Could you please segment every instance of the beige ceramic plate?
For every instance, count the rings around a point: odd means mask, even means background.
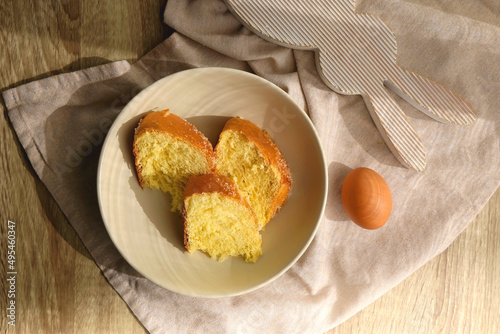
[[[98,173],[98,198],[103,219],[110,237],[123,256],[136,270],[155,283],[172,291],[185,295],[203,297],[218,297],[238,295],[259,288],[275,279],[293,265],[306,249],[315,235],[325,206],[327,187],[327,176],[325,162],[318,137],[307,115],[281,89],[257,76],[241,71],[219,68],[204,68],[183,71],[160,80],[144,90],[129,103],[117,118],[107,136],[101,154]],[[139,120],[150,110],[167,109],[195,124],[214,144],[225,122],[229,117],[238,116],[249,120],[266,130],[276,142],[289,164],[294,182],[291,196],[282,210],[266,227],[262,234],[263,255],[254,263],[246,263],[240,258],[231,258],[223,262],[217,262],[201,252],[187,253],[183,246],[182,220],[179,214],[170,213],[170,198],[159,190],[141,189],[136,179],[131,148],[134,130]]]

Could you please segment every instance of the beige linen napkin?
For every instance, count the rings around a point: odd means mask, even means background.
[[[465,2],[443,1],[438,4],[424,0],[415,1],[387,0],[382,3],[358,1],[358,11],[373,12],[385,20],[395,32],[398,43],[398,64],[445,85],[470,101],[479,113],[476,123],[468,128],[439,123],[419,113],[399,98],[396,98],[417,129],[428,152],[428,167],[423,173],[403,168],[387,148],[370,118],[361,97],[336,95],[319,80],[312,52],[286,49],[263,40],[248,31],[230,13],[223,2],[216,0],[192,1],[172,0],[167,3],[164,21],[177,31],[134,65],[122,61],[37,81],[3,92],[10,119],[33,166],[112,285],[147,329],[153,333],[321,333],[342,322],[387,291],[447,247],[475,216],[500,184],[499,158],[500,140],[499,94],[500,88],[500,12],[494,0],[469,6]],[[276,84],[290,94],[309,114],[320,136],[328,163],[329,185],[327,208],[318,233],[308,250],[294,266],[273,283],[243,296],[218,299],[202,299],[185,297],[158,287],[133,270],[117,252],[105,230],[98,209],[95,185],[98,158],[102,141],[113,120],[127,102],[143,88],[166,75],[189,68],[206,66],[224,66],[254,72]],[[363,230],[348,220],[341,206],[340,191],[343,179],[350,170],[359,166],[370,167],[383,176],[391,188],[394,202],[392,216],[384,227],[375,231]]]

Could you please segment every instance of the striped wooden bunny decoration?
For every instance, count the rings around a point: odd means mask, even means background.
[[[374,122],[388,146],[399,161],[405,166],[422,172],[426,166],[426,154],[425,149],[414,127],[396,102],[388,92],[389,88],[419,110],[436,120],[461,125],[468,125],[476,120],[476,112],[468,102],[452,91],[424,77],[401,68],[396,63],[397,46],[394,34],[380,18],[371,14],[358,14],[355,10],[355,0],[225,0],[229,7],[239,20],[258,35],[270,41],[290,48],[315,50],[317,68],[324,82],[334,91],[341,94],[362,95]]]

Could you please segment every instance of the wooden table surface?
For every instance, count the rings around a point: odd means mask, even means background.
[[[44,186],[36,176],[12,128],[2,103],[3,114],[0,123],[1,130],[0,199],[1,230],[0,249],[1,265],[0,318],[2,332],[13,333],[142,333],[146,332],[118,295],[107,282],[72,228]],[[0,90],[58,73],[76,70],[121,59],[136,60],[163,40],[168,32],[161,19],[165,3],[160,0],[115,2],[91,0],[83,1],[58,0],[48,1],[9,0],[0,2]],[[500,195],[498,190],[472,223],[446,251],[428,263],[391,291],[347,321],[327,333],[500,333]],[[8,220],[16,222],[16,327],[7,325],[8,281]]]

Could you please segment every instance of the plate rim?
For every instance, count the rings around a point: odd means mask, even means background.
[[[103,142],[99,156],[97,171],[97,196],[100,215],[106,231],[112,242],[115,248],[127,263],[136,271],[146,279],[160,287],[172,292],[189,297],[210,298],[208,299],[239,296],[257,290],[281,277],[287,271],[301,258],[309,247],[316,235],[323,219],[327,201],[328,189],[328,170],[325,155],[320,138],[315,127],[307,113],[299,106],[291,96],[278,86],[272,82],[253,73],[238,69],[222,67],[200,67],[182,70],[166,76],[154,82],[142,90],[128,102],[116,117],[109,129]],[[148,275],[145,274],[132,263],[120,248],[110,230],[109,222],[106,222],[102,200],[102,179],[105,150],[111,140],[109,134],[117,127],[123,124],[122,119],[126,117],[127,112],[134,104],[134,100],[138,99],[142,96],[147,94],[166,81],[175,80],[176,77],[181,77],[186,75],[212,71],[225,72],[244,76],[251,80],[256,80],[280,94],[292,104],[303,116],[308,125],[311,130],[319,150],[319,155],[321,159],[322,176],[325,181],[323,184],[323,190],[321,196],[322,200],[321,207],[317,214],[314,227],[303,247],[288,264],[268,278],[259,283],[248,288],[228,293],[197,294],[170,286],[166,286]]]

